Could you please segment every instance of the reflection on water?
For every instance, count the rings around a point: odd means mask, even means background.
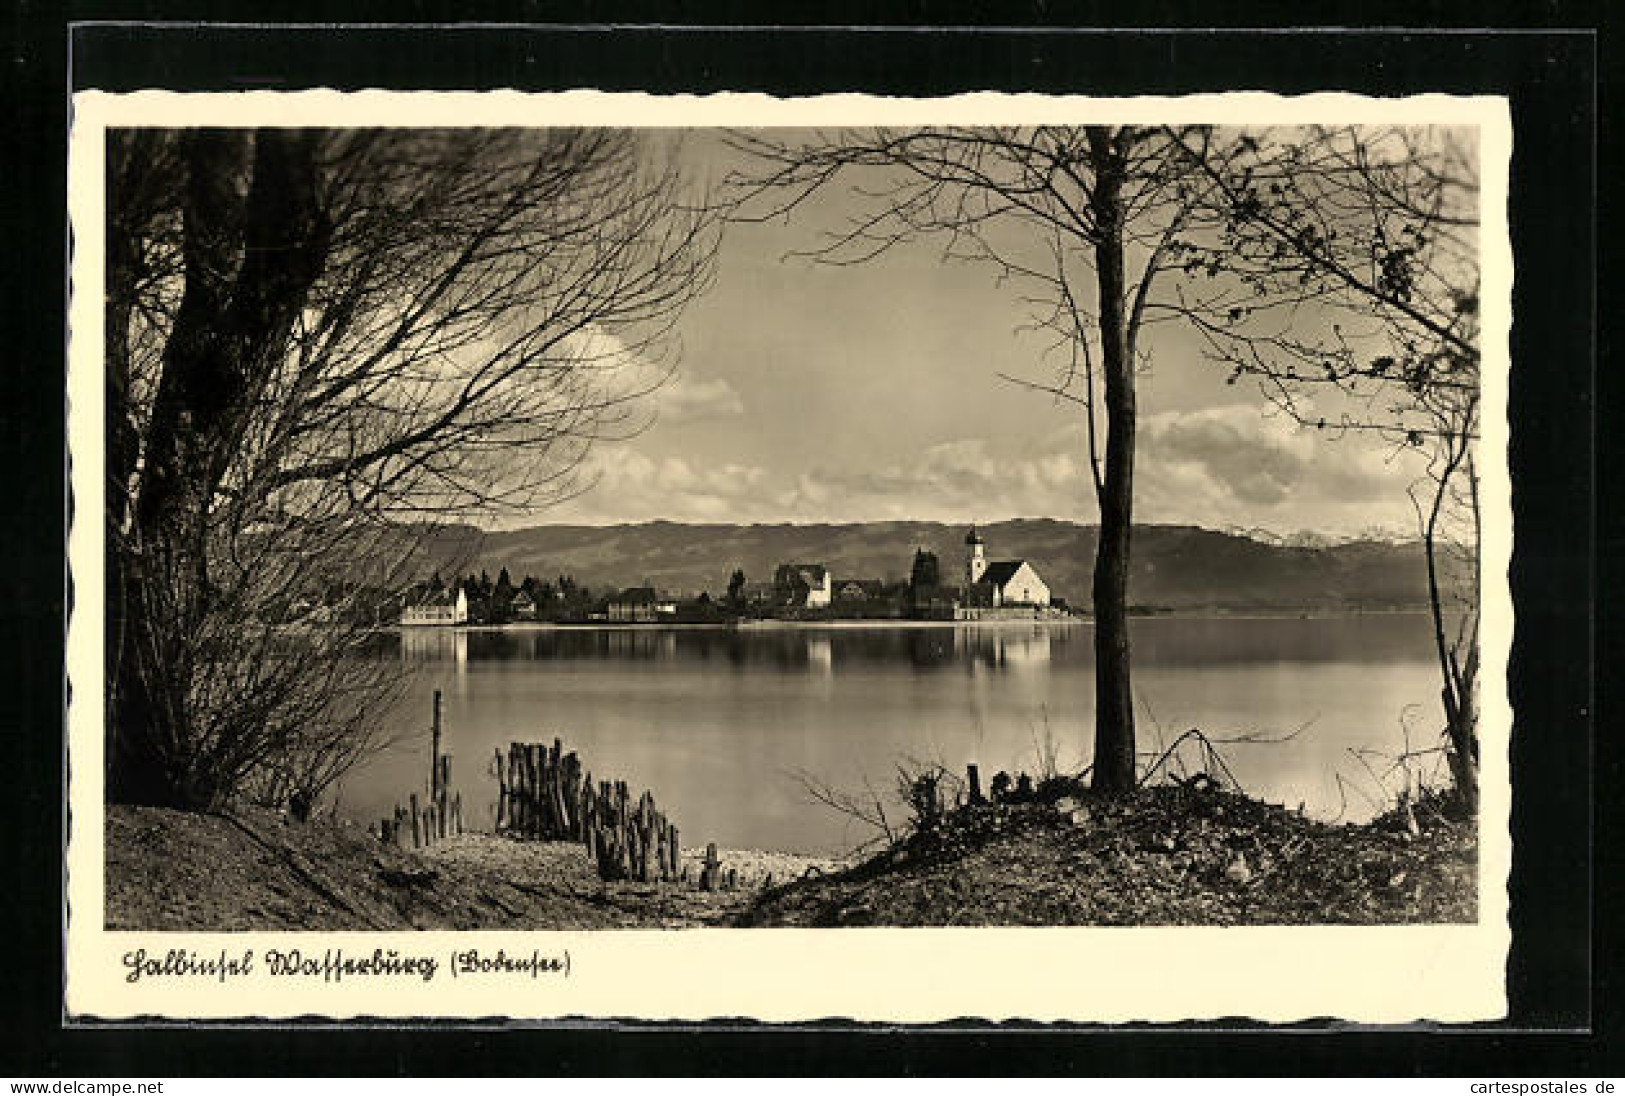
[[[808,667],[814,671],[827,675],[833,672],[833,644],[829,636],[809,636],[806,645]]]
[[[595,771],[651,787],[687,834],[719,843],[820,851],[844,848],[861,837],[825,809],[807,804],[791,772],[806,771],[840,785],[890,787],[899,757],[932,758],[956,768],[975,760],[986,772],[1034,766],[1043,738],[1053,737],[1067,766],[1087,763],[1093,704],[1093,631],[1086,622],[1008,622],[999,624],[859,627],[408,629],[387,642],[418,671],[401,725],[422,726],[432,688],[446,692],[446,742],[459,756],[457,782],[482,818],[486,759],[509,741],[562,737]],[[1335,778],[1363,779],[1351,747],[1397,753],[1433,732],[1434,684],[1424,615],[1394,614],[1311,619],[1147,618],[1132,622],[1141,747],[1148,750],[1193,726],[1219,737],[1282,737],[1308,724],[1291,742],[1228,747],[1230,765],[1251,791],[1328,815],[1364,811]],[[415,787],[426,768],[427,743],[415,743],[355,773],[344,792],[346,808],[363,818],[376,817]]]
[[[408,627],[400,630],[397,640],[401,658],[413,662],[453,662],[461,668],[466,666],[469,656],[471,634],[464,630],[433,627]]]
[[[459,630],[426,627],[403,629],[397,642],[400,658],[417,663],[484,661],[542,661],[717,662],[743,668],[771,667],[792,672],[812,668],[827,673],[839,666],[899,662],[921,669],[977,665],[997,669],[1049,662],[1056,646],[1082,641],[1087,646],[1088,629],[1080,624],[1024,623],[1014,624],[841,629],[763,627],[738,629],[634,627]],[[1085,648],[1079,657],[1091,657]]]
[[[773,667],[789,671],[900,662],[919,669],[978,665],[997,670],[1054,662],[1066,665],[1092,662],[1092,628],[1084,621],[879,627],[746,627],[741,629],[655,626],[488,629],[406,628],[382,641],[395,644],[402,659],[421,663],[518,660],[560,662],[600,660],[721,663],[750,668]],[[1417,627],[1427,623],[1419,614],[1286,618],[1144,618],[1131,623],[1136,664],[1181,665],[1411,661],[1418,655]]]

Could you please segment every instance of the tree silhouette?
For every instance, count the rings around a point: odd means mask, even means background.
[[[935,553],[922,548],[917,549],[912,562],[910,576],[910,586],[912,590],[930,589],[940,585],[940,571],[938,558]]]
[[[746,221],[789,216],[813,193],[859,171],[864,177],[852,187],[864,208],[811,254],[821,262],[862,263],[916,237],[940,238],[948,258],[987,264],[1000,282],[1018,281],[1030,288],[1036,324],[1053,334],[1064,364],[1055,384],[1022,382],[1082,406],[1087,427],[1088,453],[1100,519],[1092,586],[1096,680],[1093,788],[1105,794],[1125,794],[1136,785],[1136,750],[1127,606],[1137,422],[1136,380],[1148,300],[1169,269],[1189,212],[1213,185],[1197,162],[1226,162],[1238,149],[1205,126],[1179,130],[1123,125],[988,128],[934,127],[910,130],[845,131],[790,140],[763,133],[739,133],[733,140],[756,164],[733,177],[735,216]]]
[[[638,399],[669,373],[676,315],[707,284],[716,234],[702,203],[687,201],[672,160],[626,130],[311,130],[271,129],[114,130],[107,139],[106,320],[109,636],[108,794],[117,800],[208,808],[231,798],[249,776],[312,737],[343,740],[388,689],[344,656],[361,640],[298,608],[340,572],[400,591],[410,584],[411,519],[540,504],[579,489],[579,464],[590,443],[639,428]]]
[[[1237,380],[1253,381],[1274,408],[1331,439],[1355,432],[1423,453],[1427,466],[1410,491],[1424,550],[1445,731],[1454,782],[1466,804],[1477,804],[1477,704],[1480,515],[1476,448],[1480,406],[1478,157],[1470,130],[1420,126],[1263,130],[1247,134],[1250,156],[1242,169],[1202,164],[1213,185],[1179,252],[1179,262],[1208,272],[1177,299],[1156,306],[1201,333],[1207,356]]]

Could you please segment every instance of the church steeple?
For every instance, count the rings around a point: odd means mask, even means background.
[[[978,582],[987,568],[987,562],[985,556],[985,544],[973,524],[965,539],[967,547],[967,558],[965,571],[967,587]]]

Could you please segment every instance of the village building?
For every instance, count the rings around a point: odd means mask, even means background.
[[[535,620],[537,615],[537,605],[535,600],[527,589],[520,588],[514,596],[510,604],[510,612],[513,619],[524,620]]]
[[[469,619],[469,603],[461,582],[446,590],[427,590],[403,606],[400,623],[404,626],[459,625],[467,623]]]
[[[985,543],[973,525],[966,538],[967,554],[965,569],[964,603],[967,607],[982,608],[1027,607],[1046,608],[1051,604],[1051,591],[1031,563],[1025,560],[988,561],[986,557]]]
[[[838,602],[860,602],[880,600],[884,598],[886,593],[885,582],[877,579],[849,579],[835,580],[833,587],[833,599]]]
[[[829,570],[822,564],[783,563],[776,569],[774,584],[779,601],[786,605],[811,608],[828,607],[833,599],[833,582]]]
[[[675,602],[662,598],[653,587],[644,586],[627,589],[610,599],[606,607],[607,619],[612,622],[628,623],[651,622],[674,617],[677,609]]]

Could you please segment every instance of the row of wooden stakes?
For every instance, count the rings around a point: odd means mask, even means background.
[[[682,878],[680,832],[658,809],[651,793],[646,791],[634,803],[625,781],[594,781],[573,751],[566,753],[557,737],[550,748],[538,743],[511,743],[506,756],[496,750],[495,769],[499,787],[496,821],[497,831],[534,839],[580,841],[594,860],[601,878],[608,880],[627,879],[649,882]]]
[[[397,847],[418,849],[430,846],[448,837],[464,833],[461,792],[455,794],[447,801],[435,802],[432,796],[428,802],[420,804],[418,793],[411,793],[408,807],[396,806],[393,815],[369,826],[369,832],[380,841]]]
[[[431,758],[430,788],[427,802],[420,805],[418,793],[409,796],[409,809],[396,805],[392,816],[369,826],[369,831],[382,842],[402,848],[425,848],[447,837],[463,834],[462,802],[460,792],[451,793],[451,757],[440,752],[439,720],[440,692],[435,692],[435,729]]]

